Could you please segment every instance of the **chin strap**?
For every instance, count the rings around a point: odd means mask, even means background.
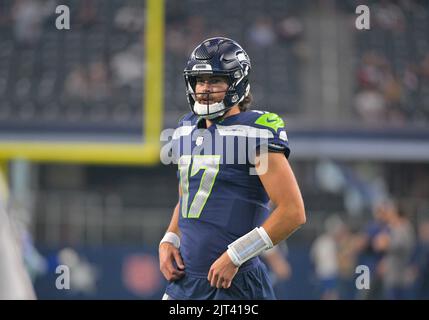
[[[209,105],[205,104],[200,104],[197,100],[194,104],[193,109],[194,113],[199,116],[210,120],[220,117],[224,115],[226,111],[226,108],[223,102],[215,103]],[[206,112],[209,111],[209,113]]]

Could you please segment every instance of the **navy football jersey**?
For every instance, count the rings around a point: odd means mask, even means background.
[[[191,113],[183,117],[174,133],[171,149],[178,164],[178,176],[182,192],[179,211],[179,226],[181,233],[181,244],[180,251],[188,274],[207,276],[210,267],[227,249],[228,245],[264,222],[270,212],[268,196],[258,176],[254,172],[254,157],[256,152],[265,148],[273,152],[282,152],[288,158],[290,150],[283,121],[277,114],[259,111],[246,111],[228,117],[207,128],[205,120]],[[259,258],[255,257],[241,266],[239,272],[247,269],[259,263]]]

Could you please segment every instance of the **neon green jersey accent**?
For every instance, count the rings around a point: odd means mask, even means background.
[[[262,115],[255,121],[255,124],[258,124],[267,127],[271,128],[275,131],[277,132],[277,130],[284,127],[284,122],[281,118],[281,117],[274,113],[266,113]]]

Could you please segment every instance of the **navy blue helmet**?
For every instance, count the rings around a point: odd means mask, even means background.
[[[250,86],[248,77],[251,67],[250,59],[242,47],[236,41],[226,38],[220,37],[216,37],[205,40],[194,49],[187,63],[184,73],[187,97],[190,109],[197,115],[209,119],[213,119],[222,116],[229,109],[233,106],[239,103],[249,94]],[[203,105],[196,101],[195,93],[196,77],[203,74],[206,74],[226,77],[229,85],[224,98],[222,102],[209,105]]]

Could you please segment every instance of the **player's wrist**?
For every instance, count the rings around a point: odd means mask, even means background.
[[[236,240],[228,246],[227,253],[230,258],[232,262],[235,266],[240,267],[244,263],[252,258],[273,247],[273,243],[263,227],[257,227],[251,231]]]
[[[172,232],[167,232],[161,240],[159,244],[160,245],[163,243],[170,243],[175,247],[178,249],[180,246],[180,238],[176,233]]]
[[[228,248],[226,252],[230,259],[232,264],[237,267],[240,267],[241,265],[238,257],[231,248]]]

